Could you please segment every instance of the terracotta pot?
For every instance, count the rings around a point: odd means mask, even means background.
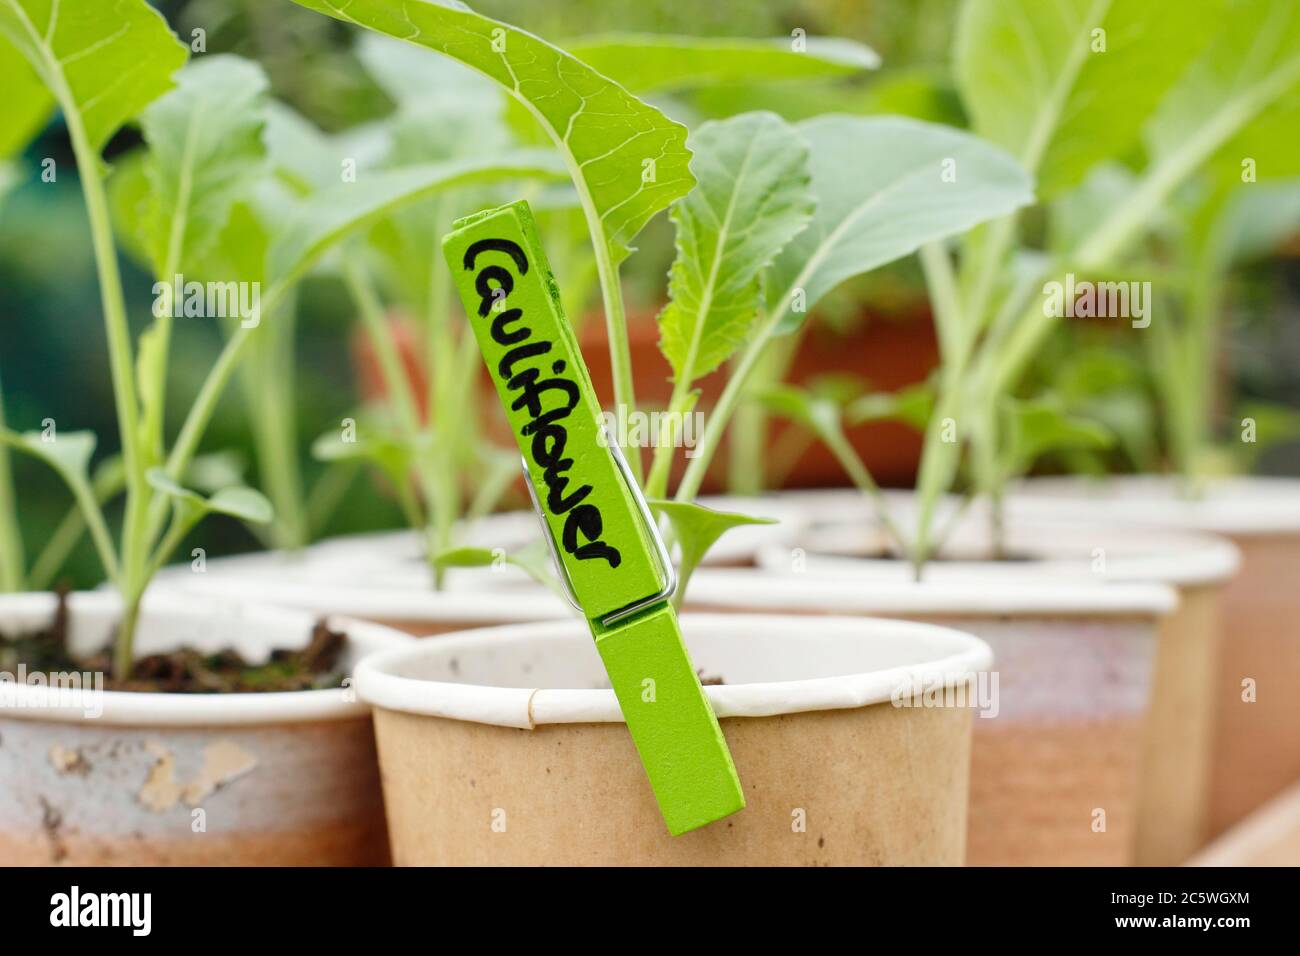
[[[1181,498],[1175,480],[1156,476],[1132,476],[1093,482],[1081,479],[1036,479],[1023,483],[1007,504],[1016,513],[1030,515],[1050,512],[1087,521],[1121,522],[1141,527],[1164,527],[1216,533],[1231,539],[1242,553],[1241,570],[1223,594],[1224,637],[1210,708],[1215,720],[1210,819],[1211,833],[1220,833],[1300,779],[1300,696],[1293,691],[1300,682],[1300,592],[1295,583],[1300,562],[1300,479],[1238,478],[1212,482],[1201,500]]]
[[[1203,534],[1112,527],[1055,520],[1010,520],[1005,527],[1005,547],[1014,560],[988,561],[992,548],[987,518],[977,510],[958,522],[939,554],[925,569],[925,580],[959,582],[992,579],[1014,584],[1030,575],[1061,581],[1153,582],[1173,586],[1180,594],[1177,608],[1161,620],[1142,775],[1135,861],[1138,865],[1176,865],[1186,860],[1209,839],[1209,796],[1213,725],[1211,711],[1202,704],[1213,697],[1214,673],[1218,659],[1222,597],[1238,567],[1240,554],[1228,540]],[[874,520],[814,526],[799,542],[797,566],[810,575],[843,580],[908,582],[914,574],[906,562],[862,556],[884,552],[887,542]],[[791,551],[768,550],[763,564],[775,571],[792,567]],[[891,503],[895,518],[910,524],[911,499],[896,495]]]
[[[690,583],[688,609],[897,617],[947,626],[976,635],[991,646],[997,663],[991,703],[974,722],[967,860],[970,865],[1125,865],[1135,860],[1140,771],[1159,621],[1176,607],[1176,596],[1167,586],[1138,584],[1088,584],[1041,580],[898,583],[845,581],[808,574],[777,574],[703,569]]]
[[[971,715],[967,707],[894,706],[890,698],[914,703],[910,688],[923,681],[955,689],[991,664],[988,648],[975,638],[951,630],[897,622],[833,619],[688,616],[681,623],[696,666],[727,683],[705,687],[727,739],[748,799],[746,809],[686,835],[669,837],[612,691],[604,688],[602,665],[584,624],[575,622],[488,629],[421,643],[417,652],[376,655],[357,673],[361,696],[376,705],[376,728],[395,863],[410,865],[618,865],[961,864],[963,852]]]
[[[265,694],[154,694],[93,690],[93,680],[57,695],[7,674],[0,690],[0,865],[373,865],[388,862],[386,832],[368,707],[357,700],[353,688]],[[137,633],[137,654],[147,654],[185,646],[214,650],[233,647],[250,660],[264,659],[272,648],[304,647],[315,619],[299,612],[158,596],[147,599]],[[120,602],[105,591],[70,596],[70,643],[76,653],[91,652],[108,642],[120,616]],[[0,633],[13,634],[48,626],[56,607],[53,594],[25,594],[0,597]],[[348,633],[350,664],[366,652],[406,645],[408,637],[373,624],[336,618],[329,624]]]
[[[928,308],[922,303],[909,306],[898,314],[863,313],[848,331],[835,330],[818,322],[801,340],[786,380],[798,385],[825,374],[856,375],[868,381],[873,389],[890,392],[925,380],[937,364],[937,343]],[[848,437],[876,479],[886,485],[910,484],[915,478],[923,438],[914,428],[886,421],[853,429]],[[628,332],[638,403],[644,408],[666,408],[671,395],[670,370],[658,346],[657,312],[641,312],[631,317]],[[581,347],[603,407],[612,407],[613,395],[604,318],[596,314],[583,323],[580,333]],[[837,486],[845,482],[843,468],[824,447],[815,442],[785,476],[785,487]],[[702,393],[698,407],[707,415],[726,384],[729,369],[725,366],[698,382]],[[725,487],[726,453],[718,454],[703,488],[714,493]],[[786,422],[773,421],[764,447],[771,448],[790,427]],[[672,472],[674,482],[686,465],[679,457]]]

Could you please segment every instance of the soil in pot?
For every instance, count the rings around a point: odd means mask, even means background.
[[[27,674],[104,673],[104,690],[149,693],[249,693],[288,692],[341,687],[346,676],[339,664],[347,642],[347,636],[320,619],[314,624],[308,645],[301,650],[275,649],[265,663],[251,663],[233,648],[210,652],[188,647],[146,655],[136,660],[131,675],[124,680],[113,674],[111,646],[89,655],[75,655],[68,646],[68,612],[65,592],[59,592],[57,610],[50,625],[30,633],[7,635],[0,633],[0,671],[12,672],[23,666]]]

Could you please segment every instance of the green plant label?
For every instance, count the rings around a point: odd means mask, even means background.
[[[523,455],[543,516],[551,529],[579,602],[588,618],[597,619],[659,592],[664,582],[644,522],[607,442],[597,400],[571,327],[567,321],[527,203],[520,201],[458,221],[443,241],[444,251],[489,371]]]
[[[670,834],[677,836],[744,808],[744,794],[724,737],[684,645],[674,609],[666,600],[606,627],[600,620],[664,590],[651,533],[603,432],[599,405],[544,255],[528,205],[521,201],[459,220],[442,244],[471,324],[521,450],[539,506],[553,534]],[[610,807],[601,812],[620,813],[624,808]]]

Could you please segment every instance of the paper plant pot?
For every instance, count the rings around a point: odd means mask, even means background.
[[[703,674],[726,682],[705,687],[730,746],[749,805],[734,815],[678,837],[669,836],[625,726],[589,633],[581,622],[547,623],[466,632],[369,658],[358,670],[358,690],[376,709],[376,732],[396,864],[650,865],[959,864],[963,861],[971,713],[955,692],[992,663],[985,643],[947,628],[860,619],[686,616],[681,624],[694,661]],[[894,706],[891,697],[913,704],[912,688],[926,684],[951,691],[932,695],[933,706]]]
[[[1005,524],[1005,549],[1016,560],[994,561],[981,558],[991,552],[987,523],[978,512],[958,523],[943,552],[925,568],[926,581],[959,583],[986,580],[1014,583],[1029,575],[1064,582],[1151,582],[1173,586],[1179,593],[1178,606],[1161,620],[1141,780],[1135,858],[1137,865],[1177,865],[1193,854],[1209,838],[1209,796],[1213,725],[1211,711],[1202,704],[1213,696],[1215,670],[1220,650],[1222,596],[1238,567],[1240,552],[1226,539],[1203,534],[1044,519],[1011,518]],[[800,552],[768,550],[761,560],[769,570],[802,569],[807,576],[847,581],[910,581],[914,574],[906,562],[860,556],[877,550],[883,542],[875,522],[814,527],[800,541]]]
[[[1046,580],[899,583],[846,581],[814,576],[704,570],[691,579],[689,607],[712,610],[895,617],[943,625],[976,635],[991,646],[996,662],[990,698],[974,721],[967,859],[970,865],[1124,865],[1135,857],[1141,759],[1159,621],[1176,606],[1176,594],[1165,585],[1068,583]]]
[[[381,865],[389,859],[369,711],[351,688],[263,694],[163,694],[76,690],[53,695],[10,674],[0,681],[0,865]],[[264,659],[271,648],[304,646],[315,619],[300,612],[152,596],[146,600],[137,635],[137,653],[148,654],[185,645],[213,650],[232,647],[251,660]],[[121,614],[118,598],[106,592],[78,593],[68,598],[72,648],[86,653],[107,643]],[[53,594],[0,596],[0,633],[14,634],[46,627],[56,610]],[[374,624],[338,619],[329,624],[348,633],[352,662],[368,652],[407,644],[409,637]]]
[[[1201,499],[1190,501],[1180,496],[1174,480],[1153,476],[1135,476],[1092,482],[1074,479],[1037,479],[1023,484],[1007,504],[1017,513],[1031,515],[1045,510],[1095,521],[1099,515],[1136,526],[1188,529],[1225,535],[1241,550],[1241,569],[1223,594],[1224,638],[1210,708],[1215,720],[1211,786],[1210,830],[1218,834],[1300,779],[1300,696],[1293,691],[1300,682],[1300,589],[1296,585],[1300,559],[1300,479],[1234,478],[1210,483]]]

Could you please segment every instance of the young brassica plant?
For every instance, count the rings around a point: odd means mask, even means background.
[[[960,274],[955,278],[949,255],[933,255],[926,264],[944,353],[939,398],[927,433],[918,487],[921,513],[915,557],[922,562],[931,551],[930,524],[939,497],[951,486],[961,448],[969,448],[974,490],[989,497],[996,517],[1007,470],[1008,438],[998,411],[1062,316],[1043,304],[1047,283],[1067,276],[1124,273],[1124,260],[1178,190],[1196,176],[1242,176],[1243,156],[1265,161],[1273,176],[1295,171],[1295,108],[1300,91],[1300,9],[1284,0],[1212,0],[1206,3],[1098,4],[1082,0],[1050,5],[967,0],[960,15],[955,52],[956,78],[976,131],[1009,149],[1039,180],[1039,198],[1050,203],[1102,164],[1138,153],[1145,157],[1129,192],[1092,213],[1067,246],[1035,255],[1015,218],[1007,217],[970,236],[963,245]],[[958,421],[960,442],[943,441],[943,422]]]
[[[47,462],[65,480],[82,511],[106,574],[122,594],[124,611],[114,655],[115,673],[122,677],[130,673],[134,632],[141,600],[152,574],[188,531],[205,513],[222,512],[252,521],[267,521],[270,507],[258,492],[238,487],[224,489],[207,498],[181,487],[163,452],[161,404],[165,379],[168,320],[155,319],[137,345],[132,342],[113,240],[100,151],[114,132],[171,87],[171,77],[188,56],[160,15],[144,2],[124,2],[107,7],[83,0],[52,4],[38,0],[5,0],[0,6],[0,29],[39,78],[46,93],[42,102],[59,107],[67,127],[82,185],[98,275],[121,444],[126,503],[119,544],[114,543],[88,473],[96,442],[90,433],[4,432],[6,442]],[[151,513],[172,511],[170,526],[154,531]],[[183,217],[190,212],[191,197],[182,194],[172,212]]]
[[[1043,301],[1052,283],[1076,272],[1079,278],[1140,278],[1124,267],[1124,259],[1160,218],[1165,207],[1193,177],[1241,176],[1243,157],[1266,158],[1273,175],[1294,175],[1295,152],[1284,148],[1293,138],[1300,85],[1300,9],[1281,0],[1222,0],[1196,5],[1168,2],[1112,4],[1075,0],[1054,4],[967,0],[960,12],[954,54],[956,79],[975,132],[1009,151],[1038,181],[1038,197],[1046,206],[1052,244],[1038,249],[1018,216],[1004,216],[962,237],[958,268],[951,249],[933,243],[920,249],[941,351],[917,483],[917,520],[907,549],[918,572],[942,540],[933,527],[940,498],[954,486],[964,462],[971,492],[989,498],[995,550],[1000,550],[1001,496],[1005,485],[1045,452],[1095,450],[1111,440],[1096,425],[1079,419],[1052,393],[1024,401],[1012,393],[1063,316]],[[1195,404],[1208,354],[1204,331],[1190,324],[1180,355],[1169,349],[1170,408]],[[1079,185],[1136,154],[1146,161],[1121,190],[1094,192],[1080,203]],[[791,416],[810,421],[809,398],[787,392],[776,399]],[[1144,331],[1158,347],[1171,333]],[[1213,269],[1196,281],[1213,282]]]
[[[221,480],[207,497],[197,491],[217,469],[200,468],[199,444],[219,400],[244,355],[262,344],[265,327],[289,307],[296,282],[339,243],[368,229],[395,209],[446,189],[509,176],[529,176],[550,170],[550,158],[536,154],[413,166],[306,197],[261,189],[267,169],[263,136],[266,82],[258,67],[234,57],[213,56],[181,69],[189,53],[144,0],[126,0],[107,9],[85,0],[52,5],[36,0],[5,0],[0,6],[0,29],[39,80],[44,114],[57,105],[68,127],[85,200],[100,288],[121,444],[120,467],[107,458],[91,477],[95,436],[47,428],[40,432],[0,432],[6,444],[46,461],[71,489],[81,517],[64,523],[54,537],[62,551],[87,528],[107,577],[122,595],[124,608],[114,651],[115,675],[129,675],[141,599],[154,574],[204,514],[223,513],[259,525],[272,520],[273,508],[260,492]],[[169,444],[164,416],[169,345],[177,301],[170,295],[176,275],[207,282],[246,283],[259,289],[257,311],[228,323],[225,346]],[[120,125],[138,117],[146,140],[144,155],[125,159],[114,179],[119,233],[160,282],[151,323],[133,342],[120,279],[101,149]],[[115,540],[102,504],[120,489],[125,493],[124,519]],[[49,571],[39,559],[31,578]]]
[[[725,528],[754,519],[711,512],[693,503],[751,372],[775,339],[798,328],[820,298],[839,283],[1019,207],[1031,199],[1030,179],[1006,153],[968,134],[916,121],[833,116],[792,125],[770,114],[749,114],[701,127],[686,145],[687,130],[574,56],[509,25],[478,15],[463,5],[429,0],[399,4],[386,0],[355,0],[344,9],[319,0],[297,0],[321,12],[443,53],[495,79],[533,118],[560,152],[588,222],[609,333],[617,405],[635,409],[619,268],[631,251],[629,243],[652,216],[673,204],[679,244],[668,291],[672,300],[660,317],[663,349],[673,371],[673,411],[691,410],[699,377],[735,357],[735,368],[670,504],[665,502],[673,442],[661,439],[645,490],[670,523],[681,552],[683,580]],[[669,76],[673,66],[650,50],[642,60]],[[638,456],[628,458],[640,481]]]
[[[345,441],[336,427],[316,445],[329,464],[308,498],[299,469],[294,390],[294,289],[305,275],[333,270],[353,292],[387,374],[399,361],[389,328],[380,316],[365,237],[399,221],[412,222],[443,194],[502,179],[560,176],[550,156],[534,150],[504,149],[487,159],[422,152],[399,164],[361,163],[368,153],[379,153],[402,133],[382,126],[365,131],[375,142],[362,143],[359,136],[327,137],[286,107],[262,97],[239,110],[246,124],[265,130],[256,143],[257,164],[225,179],[245,184],[221,227],[199,256],[186,258],[186,276],[267,289],[261,314],[266,328],[250,338],[243,379],[262,483],[280,516],[270,543],[291,547],[305,543],[318,529],[346,486],[348,463],[362,458],[388,465],[398,495],[416,527],[434,526],[425,516],[425,501],[443,502],[443,460],[431,456],[432,443],[422,434],[407,378],[388,374],[395,427],[385,430],[369,420],[357,423],[358,441]],[[176,115],[199,115],[207,101],[238,102],[238,86],[265,86],[259,66],[230,56],[210,56],[183,70],[179,87],[158,102],[189,97],[171,108]],[[148,220],[148,207],[158,201],[150,169],[157,165],[160,142],[146,121],[144,156],[129,158],[114,182],[121,232]],[[226,323],[229,350],[242,334],[240,323]],[[411,493],[409,475],[416,475],[421,495]],[[426,221],[427,242],[431,244],[434,224]]]

